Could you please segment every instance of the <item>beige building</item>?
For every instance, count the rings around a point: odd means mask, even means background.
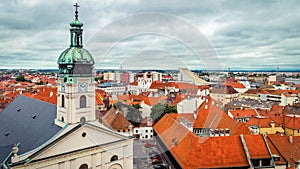
[[[238,99],[240,95],[233,87],[229,86],[222,86],[218,87],[211,88],[210,95],[214,100],[219,101],[224,104],[226,104],[230,102]]]

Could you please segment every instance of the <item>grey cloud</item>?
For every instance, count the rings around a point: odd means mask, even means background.
[[[182,58],[184,64],[189,67],[202,67],[212,53],[205,48],[201,49],[201,56],[197,56],[187,47],[193,47],[202,42],[197,42],[197,37],[193,33],[193,29],[175,20],[167,20],[153,18],[149,15],[124,22],[121,20],[131,15],[146,12],[159,12],[171,14],[180,18],[195,26],[206,35],[219,56],[210,62],[220,62],[225,67],[240,67],[244,68],[271,67],[275,65],[298,68],[300,64],[299,55],[300,24],[299,20],[300,16],[300,2],[295,0],[283,1],[235,1],[231,0],[205,1],[160,1],[101,1],[95,0],[87,1],[79,0],[79,18],[84,24],[84,36],[85,46],[94,56],[97,61],[97,65],[111,67],[117,63],[128,62],[131,58],[138,57],[141,61],[144,57],[146,63],[148,57],[158,58],[163,56],[167,58]],[[33,0],[13,0],[0,2],[0,39],[2,43],[0,49],[0,68],[8,65],[5,58],[9,57],[15,62],[9,66],[20,67],[26,65],[31,67],[35,65],[57,67],[56,60],[60,53],[69,46],[69,24],[74,18],[74,10],[72,6],[75,1],[65,1],[55,0],[51,1]],[[154,27],[163,31],[171,29],[164,24],[174,25],[170,31],[178,32],[177,35],[190,40],[190,46],[185,46],[173,37],[164,37],[157,34],[149,35],[136,35],[117,43],[118,39],[124,32],[129,31],[139,33],[150,27]],[[103,60],[104,54],[98,51],[114,46]],[[110,29],[105,29],[105,27],[116,22],[120,22]],[[97,36],[99,30],[103,32]],[[261,63],[256,64],[259,58]]]

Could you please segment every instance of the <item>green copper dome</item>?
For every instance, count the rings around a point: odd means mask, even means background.
[[[70,26],[73,27],[82,27],[83,25],[84,24],[77,19],[74,20],[74,21],[70,23]]]
[[[71,47],[62,52],[58,59],[57,63],[60,65],[61,64],[74,64],[78,63],[83,64],[90,64],[94,65],[94,60],[92,56],[86,49],[82,48],[75,47]]]

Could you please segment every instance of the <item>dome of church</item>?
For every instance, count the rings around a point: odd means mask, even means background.
[[[59,57],[57,62],[59,65],[62,64],[74,64],[78,63],[83,64],[93,64],[95,63],[93,58],[92,56],[86,49],[82,48],[75,47],[72,47],[68,48],[64,51],[63,51]]]
[[[83,25],[84,24],[77,19],[74,20],[74,21],[70,23],[70,26],[73,27],[82,27]]]

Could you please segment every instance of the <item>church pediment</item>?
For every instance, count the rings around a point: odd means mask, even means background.
[[[65,134],[61,136],[52,142],[44,148],[35,153],[31,159],[31,160],[35,160],[47,158],[64,154],[97,146],[106,145],[111,144],[116,142],[120,142],[129,138],[117,134],[105,128],[101,128],[101,127],[89,124],[85,124],[85,125],[79,127],[75,127]]]

